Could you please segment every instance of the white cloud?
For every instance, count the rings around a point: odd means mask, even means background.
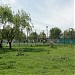
[[[1,0],[1,3],[6,4],[15,4],[16,2],[16,0]]]
[[[10,0],[8,1],[14,4],[16,3],[16,0]]]
[[[74,8],[73,7],[69,7],[67,8],[67,7],[58,11],[53,11],[54,14],[52,18],[50,19],[52,24],[56,24],[60,25],[63,24],[61,25],[65,24],[69,24],[70,22],[70,24],[74,22],[73,21],[74,17],[73,18],[74,14],[73,10]]]
[[[34,26],[35,24],[36,29],[41,29],[39,30],[44,29],[45,29],[46,25],[50,26],[48,27],[50,28],[56,26],[57,26],[63,29],[71,27],[73,27],[73,25],[72,25],[74,22],[74,13],[73,0],[59,0],[61,1],[57,0],[21,0],[23,1],[17,0],[1,0],[1,3],[4,4],[10,4],[12,8],[16,11],[17,9],[22,8],[25,10],[26,8],[27,12],[29,12],[31,14],[31,18],[37,22],[34,22],[33,20]],[[74,26],[75,28],[75,25]]]
[[[49,25],[49,27],[52,27],[51,25],[53,25],[53,28],[54,26],[57,26],[63,29],[66,28],[66,27],[69,28],[69,27],[74,27],[74,6],[72,2],[68,4],[65,4],[65,7],[63,3],[63,5],[61,9],[61,6],[59,8],[57,4],[55,5],[56,2],[54,0],[53,1],[51,0],[52,2],[50,3],[50,1],[48,2],[48,1],[46,1],[46,5],[45,8],[42,8],[40,6],[38,6],[40,12],[40,15],[39,14],[35,17],[36,18],[36,22],[38,20],[39,22],[43,22],[44,24],[43,26],[41,26],[41,27],[46,27],[44,26],[45,24],[48,24]],[[41,9],[44,11],[42,12]],[[40,27],[39,25],[38,25]],[[44,10],[43,9],[44,9]],[[37,25],[37,24],[36,25]],[[50,24],[50,25],[49,24]]]

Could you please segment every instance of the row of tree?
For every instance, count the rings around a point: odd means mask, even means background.
[[[69,39],[75,39],[75,30],[72,28],[70,28],[64,31],[65,32],[60,31],[62,30],[57,27],[53,27],[55,28],[50,29],[49,33],[49,37],[47,37],[47,35],[43,32],[45,31],[40,32],[40,34],[36,33],[37,32],[32,32],[28,37],[28,39],[33,39],[31,40],[35,39],[34,40],[38,39],[36,40],[41,41],[49,39],[58,39],[62,38]]]
[[[2,48],[2,44],[5,39],[8,43],[9,44],[9,48],[11,48],[11,45],[13,40],[18,41],[20,44],[20,41],[25,42],[29,43],[28,42],[30,39],[30,42],[35,42],[36,44],[36,41],[41,42],[46,42],[47,40],[48,39],[57,39],[64,38],[71,39],[69,38],[74,39],[75,39],[75,33],[74,29],[70,28],[69,30],[65,30],[64,32],[60,31],[62,30],[60,29],[56,27],[55,27],[51,29],[50,29],[49,33],[50,31],[49,36],[49,38],[46,37],[46,33],[45,35],[44,30],[39,34],[35,31],[36,32],[32,32],[31,20],[30,15],[23,10],[18,10],[17,14],[16,12],[15,14],[11,9],[11,7],[8,7],[7,5],[4,5],[0,6],[0,27],[1,25],[0,30],[0,48]],[[24,30],[26,29],[27,33],[26,36]]]

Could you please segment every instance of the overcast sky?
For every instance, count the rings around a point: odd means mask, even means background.
[[[30,13],[33,25],[34,25],[34,29],[38,30],[36,31],[38,32],[44,30],[46,30],[46,26],[48,26],[48,29],[51,29],[53,27],[58,27],[62,29],[63,30],[70,28],[74,28],[74,0],[0,0],[0,5],[3,4],[10,4],[10,5],[15,12],[19,9],[23,9],[28,13]]]

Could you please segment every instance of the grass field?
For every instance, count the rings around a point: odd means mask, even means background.
[[[41,46],[27,47],[22,46],[24,47],[22,47],[16,46],[14,47],[10,50],[7,48],[0,49],[0,75],[74,75],[75,65],[75,59],[74,57],[75,47],[65,46],[59,46],[52,48],[49,46]]]

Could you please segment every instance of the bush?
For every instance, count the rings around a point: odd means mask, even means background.
[[[18,49],[18,53],[16,53],[16,56],[20,56],[24,55],[23,51]]]

